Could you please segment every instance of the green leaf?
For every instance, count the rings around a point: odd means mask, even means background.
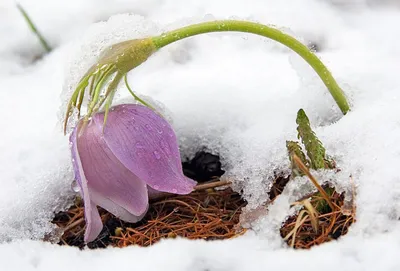
[[[147,103],[134,93],[132,89],[131,89],[129,84],[127,80],[127,74],[125,74],[124,79],[125,84],[128,90],[135,100],[136,100],[145,106],[149,107],[151,109],[156,112],[155,108],[151,106],[151,105]]]
[[[110,83],[108,87],[105,95],[101,101],[99,102],[99,106],[101,107],[105,100],[105,113],[103,125],[103,131],[106,124],[110,107],[111,107],[114,96],[117,89],[117,87],[120,81],[123,76],[121,73],[117,72],[115,76]]]
[[[326,158],[325,149],[322,143],[311,128],[309,120],[306,114],[303,109],[300,109],[297,114],[296,122],[298,125],[297,129],[298,133],[298,136],[301,140],[305,147],[308,156],[310,160],[310,167],[315,170],[325,168],[331,168],[326,166]]]
[[[301,147],[298,142],[294,141],[286,141],[286,146],[291,164],[292,175],[291,173],[292,178],[296,177],[297,176],[303,176],[304,174],[298,167],[294,161],[292,160],[294,154],[298,156],[300,158],[304,165],[306,165],[308,168],[310,163],[303,152]]]

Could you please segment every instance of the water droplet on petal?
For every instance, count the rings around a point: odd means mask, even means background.
[[[158,151],[154,151],[153,153],[155,158],[158,160],[162,157],[161,156],[159,152]]]
[[[159,188],[159,186],[158,185],[154,185],[153,189],[154,188],[156,190],[160,189]]]
[[[137,142],[136,144],[136,148],[144,148],[144,144],[143,146],[142,142]]]
[[[77,181],[75,180],[74,180],[71,185],[71,189],[75,192],[79,192],[80,191],[80,187]]]
[[[145,127],[148,131],[151,131],[152,129],[152,127],[148,124],[146,124]]]
[[[150,112],[146,115],[151,119],[154,120],[158,120],[159,119],[157,114],[154,114],[154,112]]]
[[[169,155],[171,153],[170,148],[166,141],[163,139],[160,141],[160,145],[161,147],[165,152],[165,153]]]

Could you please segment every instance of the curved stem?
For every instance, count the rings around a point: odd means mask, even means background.
[[[343,92],[329,71],[319,58],[300,42],[294,38],[278,30],[268,26],[257,23],[251,22],[232,20],[220,20],[218,21],[206,22],[192,25],[168,32],[152,38],[153,42],[157,49],[159,49],[169,44],[179,40],[204,33],[215,32],[234,31],[251,33],[266,37],[276,41],[286,46],[294,51],[298,54],[314,69],[330,92],[343,114],[346,114],[349,110],[349,105]]]

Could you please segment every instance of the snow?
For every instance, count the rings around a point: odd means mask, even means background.
[[[122,249],[112,249],[92,251],[81,251],[67,247],[56,249],[51,245],[32,241],[16,242],[5,247],[0,245],[0,251],[2,255],[7,254],[9,258],[2,266],[6,270],[113,270],[117,269],[126,270],[190,270],[197,271],[214,270],[218,271],[263,270],[290,270],[294,269],[305,270],[330,270],[398,270],[399,264],[396,260],[400,246],[399,239],[392,238],[387,234],[379,234],[371,238],[349,237],[338,243],[329,243],[311,251],[296,251],[285,249],[274,249],[268,248],[268,242],[245,238],[227,241],[205,242],[206,241],[171,240],[163,241],[150,248],[129,247]],[[359,247],[353,244],[359,242]]]
[[[272,269],[325,270],[399,270],[400,232],[400,178],[398,172],[400,161],[400,119],[398,111],[400,78],[397,73],[400,59],[400,40],[395,33],[400,22],[399,1],[357,0],[348,1],[306,0],[219,0],[166,0],[136,1],[120,0],[20,1],[54,49],[52,53],[34,61],[43,51],[14,6],[14,1],[3,0],[0,4],[0,79],[0,126],[3,132],[0,137],[0,238],[1,270],[108,270],[112,268],[154,270],[260,270]],[[350,191],[353,183],[356,188],[357,221],[345,237],[306,251],[294,251],[285,247],[277,229],[290,212],[289,204],[312,188],[305,178],[290,183],[279,198],[270,206],[268,212],[252,225],[253,230],[235,240],[213,242],[191,241],[181,239],[164,241],[149,248],[134,247],[91,251],[58,246],[39,241],[55,228],[50,222],[54,212],[67,207],[73,195],[71,188],[72,176],[67,137],[62,136],[60,118],[68,91],[93,61],[101,49],[119,40],[152,35],[190,23],[221,18],[238,18],[273,24],[307,43],[316,42],[322,50],[318,54],[345,91],[352,105],[352,111],[344,117],[321,82],[303,60],[282,46],[259,37],[235,33],[216,33],[194,37],[167,47],[129,74],[129,82],[135,91],[163,103],[169,111],[179,138],[183,157],[194,155],[195,150],[204,146],[220,154],[227,171],[226,177],[236,179],[235,187],[243,190],[250,208],[255,208],[267,200],[266,191],[270,184],[269,176],[276,170],[284,170],[288,165],[284,141],[296,138],[295,116],[299,107],[304,109],[328,153],[334,157],[342,171],[335,175],[325,172],[315,172],[320,182],[333,178],[340,189]],[[121,99],[128,94],[121,85]]]

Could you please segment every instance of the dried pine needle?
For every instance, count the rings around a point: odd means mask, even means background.
[[[100,212],[104,227],[102,232],[96,240],[88,245],[89,248],[97,248],[109,246],[122,247],[131,245],[148,246],[153,244],[164,238],[184,237],[190,239],[196,239],[213,240],[234,238],[243,234],[245,230],[237,227],[241,210],[246,204],[237,193],[233,192],[231,188],[216,190],[212,188],[229,185],[225,180],[217,182],[201,185],[198,190],[188,195],[167,195],[150,203],[149,211],[141,222],[134,224],[123,222],[106,211],[100,208]],[[66,212],[58,214],[53,222],[65,230],[59,244],[62,245],[77,246],[83,248],[84,220],[82,202],[78,203]]]

